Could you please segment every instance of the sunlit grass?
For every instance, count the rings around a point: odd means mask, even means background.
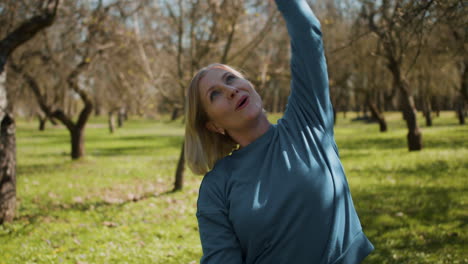
[[[154,121],[139,119],[130,120],[113,134],[109,134],[104,118],[92,119],[86,130],[86,158],[71,162],[68,132],[62,127],[48,126],[45,132],[37,132],[37,123],[20,120],[17,124],[18,163],[17,189],[18,207],[15,221],[0,228],[0,263],[162,263],[167,264],[186,263],[198,263],[201,251],[195,215],[197,195],[201,177],[186,173],[185,188],[182,192],[171,193],[174,172],[182,141],[183,127],[181,122]],[[377,249],[364,263],[468,263],[467,250],[468,197],[468,126],[459,126],[453,112],[443,112],[441,117],[435,118],[433,127],[425,127],[423,118],[419,118],[425,149],[419,152],[408,152],[406,142],[406,128],[400,113],[387,113],[389,132],[379,133],[377,124],[369,124],[350,120],[355,116],[350,113],[345,120],[339,113],[335,135],[356,207],[359,213],[364,230]],[[280,115],[270,115],[274,122]]]

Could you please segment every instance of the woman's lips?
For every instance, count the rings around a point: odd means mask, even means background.
[[[249,97],[247,96],[243,96],[239,101],[238,105],[236,109],[236,111],[238,111],[244,108],[248,105],[249,101]]]

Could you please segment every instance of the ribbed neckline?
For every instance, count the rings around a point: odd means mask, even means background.
[[[265,133],[248,145],[238,150],[236,150],[230,155],[233,157],[238,157],[242,155],[244,155],[249,152],[253,149],[270,139],[276,129],[277,124],[271,124],[269,128]]]

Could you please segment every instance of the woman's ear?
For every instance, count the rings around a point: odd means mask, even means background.
[[[209,121],[207,122],[206,122],[205,126],[208,130],[213,132],[215,133],[219,133],[223,135],[225,135],[225,130],[217,126],[214,122],[210,121]]]

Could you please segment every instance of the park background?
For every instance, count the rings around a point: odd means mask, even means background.
[[[184,130],[184,104],[186,87],[196,70],[212,62],[227,63],[241,70],[255,86],[262,97],[270,120],[274,123],[282,115],[289,93],[289,41],[284,24],[272,1],[248,0],[90,0],[86,1],[34,0],[0,0],[0,263],[198,263],[201,251],[195,214],[198,189],[202,176],[194,175],[185,167],[182,150]],[[465,123],[468,100],[467,9],[465,1],[349,0],[308,1],[321,22],[328,67],[331,98],[335,112],[335,135],[354,201],[365,232],[377,249],[363,263],[468,263],[467,244],[468,200],[468,128]]]

